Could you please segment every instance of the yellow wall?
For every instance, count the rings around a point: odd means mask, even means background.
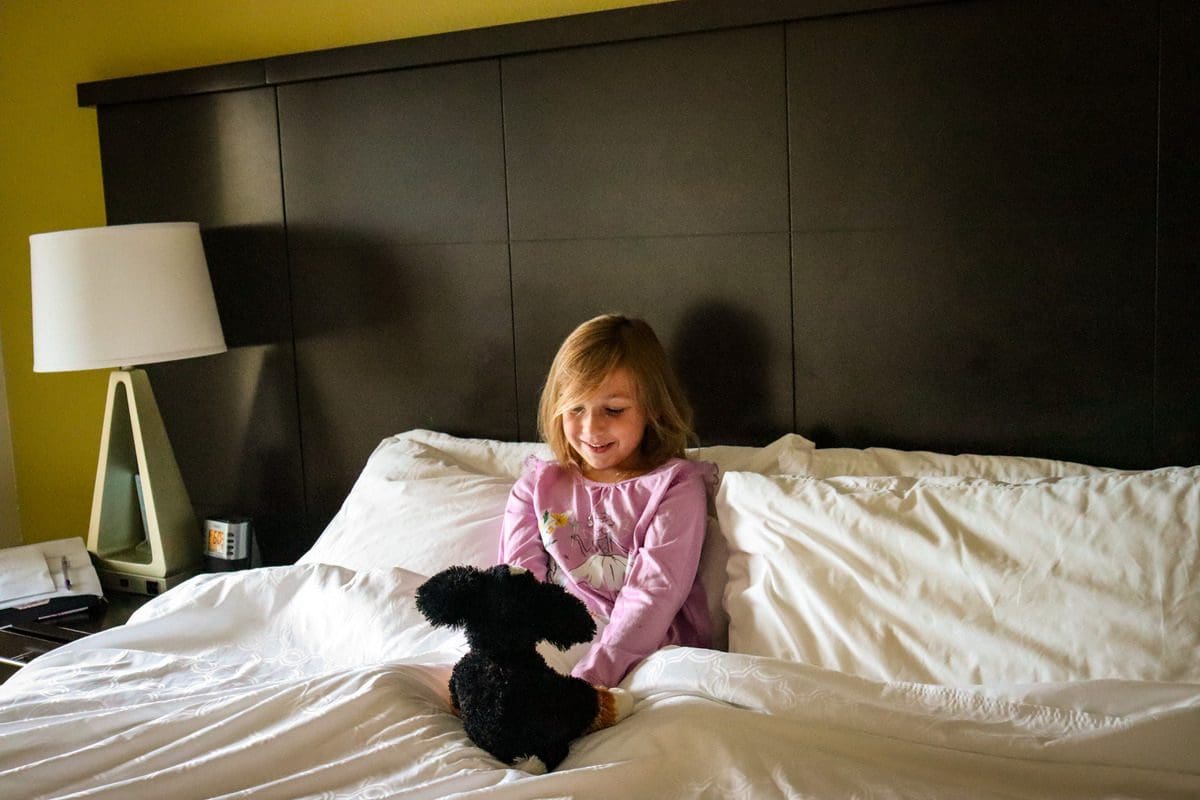
[[[95,111],[76,107],[76,83],[87,81],[566,15],[653,2],[644,0],[353,0],[0,0],[0,338],[6,375],[22,532],[26,542],[86,535],[106,385],[104,372],[33,374],[28,238],[31,233],[105,224]]]

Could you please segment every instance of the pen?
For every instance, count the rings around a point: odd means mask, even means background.
[[[61,567],[65,589],[70,590],[72,587],[71,581],[68,574],[69,562],[67,557],[64,555],[61,559]]]

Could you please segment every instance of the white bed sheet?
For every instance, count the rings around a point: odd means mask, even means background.
[[[67,645],[37,660],[0,687],[0,795],[13,798],[246,797],[262,798],[457,797],[956,797],[1198,797],[1200,787],[1200,685],[1106,681],[962,689],[869,680],[770,658],[673,647],[651,656],[623,682],[638,698],[633,715],[614,728],[580,739],[557,771],[541,777],[506,768],[472,745],[449,708],[445,682],[464,645],[460,634],[430,628],[414,608],[412,593],[424,578],[398,569],[358,573],[332,565],[309,564],[199,577],[147,604],[127,625]]]

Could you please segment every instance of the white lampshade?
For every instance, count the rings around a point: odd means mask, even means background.
[[[39,373],[147,364],[219,353],[226,350],[197,222],[176,222],[109,226],[30,235],[34,368]]]
[[[226,348],[197,223],[182,222],[112,226],[30,235],[34,371],[47,372],[123,367],[110,374],[87,545],[96,558],[103,587],[157,594],[194,573],[202,556],[200,530],[145,370],[127,367],[225,352]]]

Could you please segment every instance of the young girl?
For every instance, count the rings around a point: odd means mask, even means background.
[[[715,465],[685,460],[683,452],[691,435],[691,412],[655,333],[645,321],[606,314],[581,324],[563,343],[551,366],[539,406],[539,429],[557,460],[530,459],[507,502],[499,555],[500,562],[529,569],[540,579],[557,582],[585,602],[597,622],[598,635],[571,673],[601,687],[615,687],[632,667],[658,648],[670,644],[709,646],[709,623],[703,589],[696,577],[705,531],[707,492],[717,478]]]

